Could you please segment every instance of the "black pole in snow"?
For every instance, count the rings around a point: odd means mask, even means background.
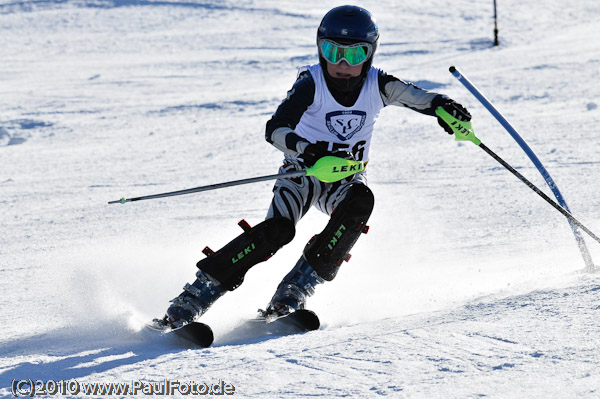
[[[494,0],[494,46],[498,46],[499,44],[498,37],[497,18],[497,13],[496,0]]]

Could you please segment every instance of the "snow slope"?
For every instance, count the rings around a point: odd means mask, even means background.
[[[242,286],[219,301],[204,318],[216,331],[215,347],[204,350],[188,348],[176,339],[154,336],[142,330],[144,322],[163,314],[169,301],[192,276],[204,245],[217,249],[241,232],[235,223],[243,217],[254,225],[263,219],[271,198],[271,183],[123,205],[107,205],[108,200],[185,188],[276,172],[282,156],[264,141],[264,125],[294,81],[298,66],[316,62],[315,30],[324,12],[340,3],[268,1],[10,1],[0,1],[0,319],[0,396],[9,397],[13,379],[121,382],[175,380],[214,383],[221,379],[235,386],[235,396],[269,398],[316,396],[458,398],[471,397],[600,398],[600,328],[598,324],[600,281],[597,274],[583,272],[584,264],[565,218],[472,144],[457,144],[429,117],[391,106],[382,111],[372,145],[368,182],[377,196],[369,234],[360,239],[335,281],[319,287],[309,306],[323,319],[321,331],[282,337],[265,335],[244,322],[268,302],[278,282],[294,264],[307,240],[328,222],[315,209],[299,224],[296,239],[268,262],[251,270]],[[600,47],[597,2],[552,0],[540,4],[507,0],[499,3],[500,47],[492,47],[492,2],[454,1],[451,5],[431,0],[400,2],[385,0],[361,3],[377,17],[383,39],[374,64],[400,78],[451,96],[471,109],[475,131],[484,143],[550,195],[543,179],[509,135],[447,71],[452,64],[466,74],[509,119],[540,158],[560,188],[574,214],[594,232],[600,232],[600,134]],[[600,265],[599,243],[586,239],[592,258]]]

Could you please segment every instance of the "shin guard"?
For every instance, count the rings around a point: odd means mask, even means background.
[[[356,184],[350,188],[345,198],[335,210],[323,232],[313,237],[306,246],[304,250],[304,257],[321,278],[327,281],[334,279],[343,260],[349,260],[349,252],[356,242],[361,234],[367,232],[368,228],[366,224],[374,205],[374,197],[370,189],[362,184]]]
[[[293,222],[286,218],[279,217],[268,219],[252,228],[243,220],[239,224],[244,229],[243,233],[218,251],[214,252],[207,247],[204,251],[207,257],[197,263],[197,267],[208,274],[226,289],[232,291],[241,285],[247,271],[253,266],[268,259],[282,247],[291,241],[295,234],[295,228]]]

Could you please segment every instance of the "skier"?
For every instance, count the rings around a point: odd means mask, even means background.
[[[435,109],[440,106],[459,120],[470,120],[470,114],[464,107],[446,96],[421,89],[373,67],[372,63],[379,44],[379,28],[368,11],[355,5],[332,8],[323,18],[317,32],[319,63],[301,68],[295,83],[266,126],[266,140],[285,154],[280,173],[309,168],[323,156],[333,155],[367,162],[375,120],[383,107],[389,104],[404,107],[435,117]],[[305,307],[306,299],[313,294],[317,285],[334,279],[343,260],[349,260],[349,252],[361,234],[367,231],[366,223],[373,209],[374,197],[368,186],[365,173],[361,172],[336,183],[324,183],[312,177],[276,180],[272,202],[265,221],[252,228],[242,221],[243,233],[217,252],[205,249],[206,258],[198,262],[197,279],[184,287],[184,291],[172,301],[164,320],[173,327],[185,325],[203,314],[223,293],[236,289],[242,282],[245,274],[252,266],[267,259],[294,238],[296,224],[313,205],[331,217],[324,230],[309,241],[295,266],[283,279],[261,317],[273,320]],[[451,135],[453,131],[438,117],[439,124]]]

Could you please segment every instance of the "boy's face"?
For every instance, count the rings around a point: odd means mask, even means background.
[[[354,77],[358,77],[361,73],[363,64],[358,65],[354,66],[350,66],[344,59],[339,64],[335,65],[327,62],[327,71],[331,77],[339,79],[348,79]]]

